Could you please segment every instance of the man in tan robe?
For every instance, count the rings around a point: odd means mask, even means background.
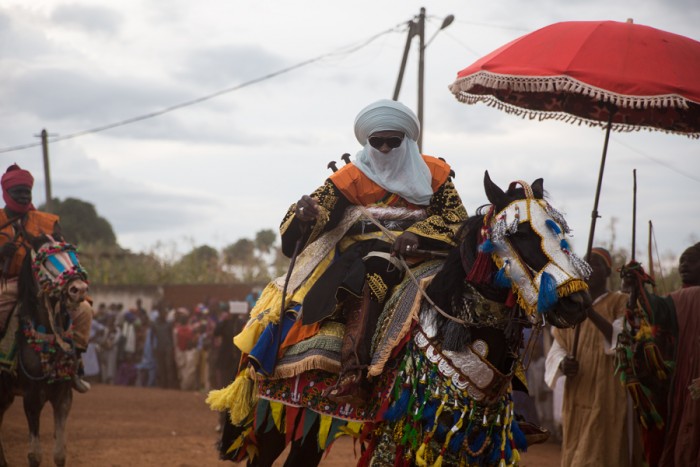
[[[593,271],[588,281],[589,291],[593,300],[594,313],[589,313],[589,319],[580,324],[580,328],[576,356],[572,357],[575,329],[554,329],[555,340],[546,360],[545,380],[550,387],[554,388],[559,377],[566,376],[563,402],[562,419],[563,436],[561,465],[568,467],[624,467],[637,465],[631,458],[634,451],[628,428],[633,422],[628,416],[627,394],[614,373],[614,356],[605,353],[609,345],[593,321],[603,319],[610,328],[611,322],[624,314],[628,297],[625,293],[607,291],[607,280],[611,273],[612,263],[610,254],[604,248],[593,248],[589,262]]]

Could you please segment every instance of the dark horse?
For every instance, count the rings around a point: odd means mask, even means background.
[[[530,184],[521,181],[513,182],[505,192],[493,183],[486,172],[483,182],[489,203],[463,225],[457,245],[443,262],[418,268],[394,292],[379,320],[373,346],[373,360],[368,370],[373,388],[365,406],[338,403],[323,397],[322,388],[336,376],[307,370],[287,379],[259,378],[257,388],[258,401],[240,423],[225,426],[220,447],[221,458],[237,461],[249,458],[249,465],[270,466],[288,442],[293,444],[286,465],[316,466],[325,450],[339,434],[350,434],[360,439],[363,453],[357,465],[393,466],[426,465],[517,465],[520,450],[527,448],[526,437],[515,417],[511,390],[522,376],[523,327],[539,329],[546,323],[559,327],[572,327],[582,321],[591,302],[585,282],[591,268],[571,251],[566,240],[569,229],[563,216],[544,199],[542,178]],[[243,404],[244,398],[234,397],[229,407],[232,414]]]
[[[42,459],[40,439],[40,414],[46,402],[50,402],[53,408],[55,445],[52,458],[57,466],[65,465],[66,456],[65,443],[65,426],[72,403],[72,378],[77,370],[77,357],[73,343],[70,313],[83,303],[88,289],[86,274],[79,263],[73,246],[48,236],[41,236],[31,240],[18,280],[18,303],[14,312],[19,323],[16,335],[16,371],[2,371],[0,375],[0,421],[16,395],[22,396],[24,409],[29,428],[29,445],[28,460],[30,466],[39,466]],[[0,441],[0,467],[7,464]]]

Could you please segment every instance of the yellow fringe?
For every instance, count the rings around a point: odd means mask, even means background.
[[[574,279],[566,282],[562,284],[557,287],[557,293],[558,297],[564,297],[576,292],[584,291],[588,290],[588,285],[583,281],[578,279]]]
[[[443,455],[441,454],[436,460],[432,467],[442,467],[443,461]]]
[[[316,355],[305,359],[292,365],[280,366],[276,367],[271,379],[275,379],[290,378],[295,377],[300,374],[307,371],[320,369],[321,370],[333,373],[340,373],[340,362],[331,358],[320,355]]]
[[[254,382],[245,371],[240,373],[236,379],[229,385],[222,389],[210,391],[205,401],[210,406],[211,410],[222,412],[228,410],[230,411],[230,419],[233,424],[239,424],[245,420],[250,414],[254,405],[257,401],[257,392],[255,391]]]

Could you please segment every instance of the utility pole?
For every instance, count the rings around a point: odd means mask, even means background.
[[[45,207],[46,211],[51,212],[52,208],[52,202],[51,185],[49,164],[48,149],[48,133],[46,129],[42,129],[40,135],[34,135],[41,137],[43,157],[44,172],[45,180],[45,190],[46,198]]]
[[[422,143],[424,131],[423,99],[424,93],[424,67],[425,45],[425,15],[426,9],[421,7],[417,25],[419,40],[419,52],[418,75],[418,94],[417,115],[418,119],[421,124],[421,129],[417,143],[420,151],[422,152]]]
[[[454,20],[453,14],[445,17],[441,26],[434,34],[429,41],[425,42],[425,29],[426,9],[422,7],[418,16],[408,22],[408,33],[398,77],[392,99],[398,100],[411,43],[414,36],[419,36],[418,88],[418,93],[417,116],[421,126],[421,131],[417,143],[421,151],[422,149],[422,143],[424,131],[424,80],[425,58],[425,49],[435,37],[439,31],[450,25]]]

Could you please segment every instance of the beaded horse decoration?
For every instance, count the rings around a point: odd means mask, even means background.
[[[49,314],[51,328],[57,343],[66,352],[71,351],[70,346],[63,338],[65,331],[57,332],[55,323],[60,313],[62,304],[69,311],[75,309],[81,302],[88,283],[87,273],[78,260],[75,247],[71,244],[56,240],[52,237],[47,235],[46,240],[38,249],[31,251],[31,265],[34,278],[39,287],[39,293]]]
[[[571,231],[563,215],[541,197],[536,197],[531,186],[523,181],[512,182],[508,190],[514,190],[517,185],[521,185],[526,198],[512,201],[504,208],[494,214],[495,206],[491,206],[489,213],[485,217],[481,235],[483,242],[479,248],[480,252],[491,254],[491,258],[499,269],[494,278],[496,285],[512,288],[520,306],[526,313],[531,323],[535,325],[545,324],[547,311],[552,308],[560,296],[566,296],[574,292],[588,290],[585,281],[592,272],[590,266],[573,252],[566,238]],[[526,229],[541,237],[541,251],[546,257],[545,264],[539,264],[536,270],[509,238]],[[573,327],[576,323],[566,322],[566,317],[552,315],[552,319],[558,327]],[[483,277],[476,279],[483,281]]]
[[[542,178],[531,185],[521,181],[513,182],[506,193],[492,183],[487,172],[484,183],[491,205],[486,214],[467,221],[465,238],[454,261],[462,272],[460,283],[446,285],[452,277],[459,277],[448,258],[446,265],[433,279],[426,292],[436,300],[424,300],[405,355],[399,363],[399,371],[391,396],[393,402],[383,417],[387,423],[378,429],[372,456],[372,464],[435,466],[518,465],[520,458],[519,450],[527,448],[526,438],[516,421],[510,383],[522,370],[520,354],[523,327],[542,327],[546,321],[558,327],[571,327],[585,319],[585,309],[590,302],[585,281],[591,271],[588,265],[572,252],[566,239],[570,230],[563,216],[543,199]],[[435,302],[446,305],[444,311]]]

